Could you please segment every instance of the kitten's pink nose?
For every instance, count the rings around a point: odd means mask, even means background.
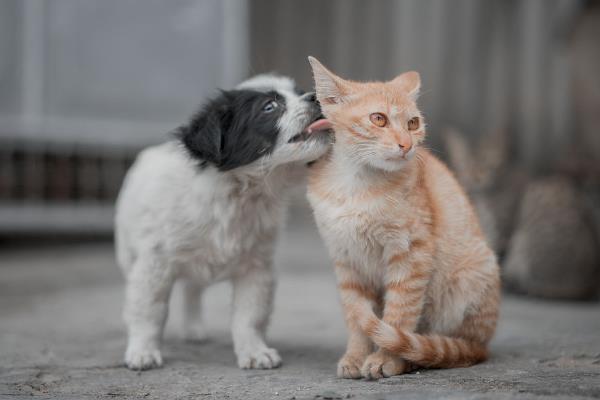
[[[412,141],[410,137],[411,136],[403,136],[405,135],[398,137],[398,145],[401,151],[405,152],[406,153],[411,150],[412,146]]]

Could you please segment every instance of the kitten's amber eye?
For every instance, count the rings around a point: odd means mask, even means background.
[[[370,121],[375,125],[379,127],[385,127],[387,124],[387,119],[385,115],[381,113],[374,113],[370,115]]]
[[[418,129],[420,125],[419,117],[412,117],[408,122],[408,130],[413,131]]]

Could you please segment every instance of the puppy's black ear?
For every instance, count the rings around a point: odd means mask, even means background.
[[[180,139],[193,157],[198,159],[203,165],[210,164],[216,167],[221,171],[226,171],[249,164],[271,151],[275,146],[278,135],[277,123],[284,109],[281,99],[278,108],[272,112],[266,113],[261,112],[262,106],[268,101],[273,99],[273,95],[249,90],[233,90],[231,91],[222,91],[220,95],[210,101],[192,118],[187,126],[181,128]]]
[[[188,125],[178,128],[179,133],[177,135],[188,150],[193,156],[199,159],[204,163],[208,162],[218,167],[222,166],[223,160],[224,134],[231,122],[231,112],[228,97],[224,91],[221,95],[207,103],[201,110],[192,117]]]

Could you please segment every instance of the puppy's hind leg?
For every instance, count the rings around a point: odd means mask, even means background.
[[[272,308],[274,285],[274,278],[270,265],[253,265],[247,269],[243,268],[244,274],[235,277],[233,281],[233,307],[232,330],[235,352],[237,356],[239,367],[244,369],[253,368],[259,368],[266,369],[275,368],[281,365],[281,358],[276,350],[268,347],[264,341],[264,336]]]
[[[183,283],[183,305],[184,309],[183,330],[184,338],[189,341],[201,341],[207,338],[206,332],[202,317],[202,296],[204,288],[202,284],[187,278]]]
[[[162,357],[160,351],[160,344],[168,311],[168,302],[174,279],[168,266],[158,265],[157,261],[152,258],[144,257],[139,257],[134,265],[127,278],[126,294],[124,312],[124,317],[128,332],[128,343],[125,355],[125,361],[128,368],[136,370],[148,369],[162,365]]]

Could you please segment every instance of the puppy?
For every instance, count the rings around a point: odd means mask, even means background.
[[[126,176],[116,205],[115,232],[117,259],[127,280],[124,313],[128,334],[125,362],[130,369],[145,369],[162,366],[160,344],[167,313],[169,297],[174,281],[179,278],[185,279],[184,289],[186,325],[186,337],[193,338],[203,335],[200,311],[200,299],[203,289],[213,282],[231,280],[233,288],[232,334],[238,365],[242,368],[274,368],[282,363],[277,351],[264,343],[265,330],[271,312],[274,284],[272,262],[275,240],[286,210],[286,192],[305,165],[324,155],[331,140],[314,94],[298,92],[292,79],[270,75],[259,75],[212,99],[185,125],[176,130],[176,140],[143,150]]]

